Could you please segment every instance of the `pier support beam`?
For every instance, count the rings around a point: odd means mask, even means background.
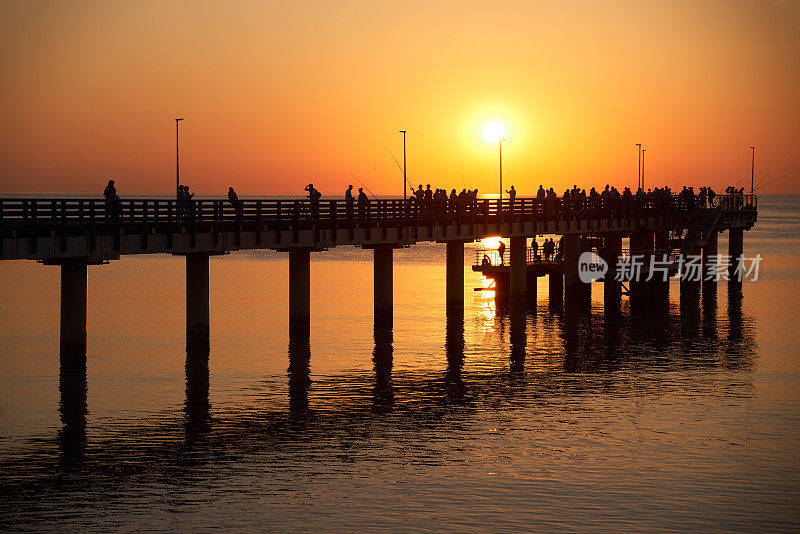
[[[306,337],[310,335],[310,249],[292,249],[289,253],[289,327],[290,337]]]
[[[743,252],[743,238],[744,230],[741,228],[729,228],[729,256],[730,260],[729,269],[729,279],[728,286],[733,289],[736,288],[740,289],[742,284],[742,278],[743,274],[741,265]]]
[[[374,319],[375,325],[386,325],[391,326],[393,321],[393,245],[380,245],[374,247],[373,251],[374,255]]]
[[[702,284],[704,293],[711,292],[716,292],[716,282],[713,276],[716,272],[718,249],[718,231],[712,231],[710,235],[706,238],[706,244],[703,248],[702,256],[703,272],[703,280]]]
[[[654,233],[654,245],[653,250],[664,251],[668,250],[669,232],[660,231]]]
[[[548,289],[549,293],[548,295],[549,305],[552,307],[561,305],[563,301],[564,285],[564,278],[563,273],[554,274],[553,272],[548,275]]]
[[[582,283],[578,271],[578,259],[581,254],[581,240],[579,234],[568,234],[563,237],[564,257],[564,300],[572,302],[582,302],[586,297],[587,287],[591,292],[591,285]]]
[[[590,302],[591,298],[591,284],[585,283],[580,280],[579,273],[579,259],[582,247],[580,236],[576,234],[568,234],[563,237],[564,274],[565,298],[566,301],[584,304]]]
[[[616,274],[618,261],[622,248],[622,239],[619,237],[609,237],[604,239],[604,258],[608,265],[608,271],[605,276],[603,283],[604,291],[604,308],[608,311],[616,311],[620,309],[621,299],[621,284],[616,278]]]
[[[565,300],[573,300],[579,297],[581,292],[580,286],[582,283],[579,278],[578,265],[578,261],[580,253],[580,243],[579,236],[575,234],[568,234],[563,236],[563,255],[565,275],[564,273]]]
[[[63,364],[65,358],[70,360],[77,359],[85,359],[86,351],[87,268],[88,263],[80,260],[65,261],[60,264],[61,274],[61,302],[60,325],[60,351]]]
[[[538,278],[534,273],[530,273],[527,278],[527,297],[528,303],[534,306],[537,304],[538,296]]]
[[[459,309],[463,309],[464,303],[464,241],[446,241],[447,250],[446,255],[446,300],[447,308]]]
[[[187,354],[208,354],[210,348],[209,315],[209,254],[201,253],[186,254],[186,346]]]
[[[526,237],[510,237],[510,301],[523,302],[527,301],[527,284]]]

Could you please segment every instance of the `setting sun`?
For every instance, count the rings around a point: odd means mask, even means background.
[[[502,140],[504,140],[506,133],[504,125],[496,121],[493,121],[486,124],[483,129],[482,133],[484,138],[487,142],[496,143]]]

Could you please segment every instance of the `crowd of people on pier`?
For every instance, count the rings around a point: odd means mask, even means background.
[[[513,215],[523,210],[568,217],[583,214],[595,214],[599,216],[612,213],[629,214],[639,208],[669,209],[675,207],[691,211],[697,207],[721,207],[727,209],[737,209],[746,205],[745,188],[727,187],[722,198],[710,187],[700,187],[696,193],[693,187],[684,186],[680,192],[675,193],[667,186],[633,191],[627,186],[621,192],[615,187],[607,184],[601,192],[592,186],[588,191],[575,185],[559,196],[553,187],[546,189],[540,184],[534,199],[526,199],[525,208],[517,199],[517,191],[513,185],[506,191],[507,197],[494,209]],[[478,189],[451,189],[449,195],[446,189],[420,185],[410,188],[411,195],[403,201],[407,214],[414,216],[446,217],[454,214],[484,216],[489,214],[490,200],[478,198]],[[359,187],[357,197],[353,192],[354,185],[350,184],[344,194],[345,216],[362,220],[370,217],[371,202],[363,187]],[[319,218],[322,193],[310,182],[304,189],[308,195],[306,207],[296,203],[295,210],[300,217],[305,209],[312,218]],[[190,192],[189,187],[181,184],[177,188],[177,215],[182,218],[193,217],[195,210],[194,193]],[[120,210],[120,198],[117,192],[114,180],[109,180],[104,192],[107,218],[116,216]],[[228,201],[235,209],[238,215],[242,215],[243,205],[233,187],[228,188]]]

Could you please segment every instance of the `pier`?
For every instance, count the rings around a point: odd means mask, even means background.
[[[209,353],[209,269],[213,256],[251,249],[270,249],[287,253],[289,284],[289,332],[292,337],[307,337],[310,332],[310,256],[337,246],[356,246],[374,251],[374,310],[376,326],[391,327],[393,311],[393,250],[423,242],[446,243],[446,301],[448,312],[464,311],[464,244],[496,235],[510,240],[508,262],[472,267],[495,280],[497,292],[520,304],[535,297],[538,277],[548,275],[551,299],[588,306],[592,285],[579,280],[578,260],[582,252],[594,250],[613,267],[621,253],[649,256],[702,253],[704,267],[716,261],[718,233],[728,231],[730,258],[739,259],[743,249],[743,233],[757,221],[757,197],[753,195],[719,195],[712,206],[687,205],[675,197],[653,199],[640,197],[590,200],[581,205],[534,198],[427,201],[376,199],[358,205],[334,199],[313,204],[305,200],[199,200],[181,204],[174,200],[133,199],[114,202],[92,199],[0,199],[0,260],[26,259],[61,269],[61,311],[60,344],[62,359],[85,358],[88,272],[129,254],[172,254],[186,257],[186,346],[189,353]],[[603,283],[606,306],[616,307],[625,294],[631,299],[668,294],[668,282],[657,281],[623,284],[608,275]],[[539,235],[562,236],[558,261],[545,262],[531,256],[526,240]],[[681,293],[693,294],[698,288],[694,282],[681,283]],[[716,282],[704,280],[704,294],[714,290]],[[731,277],[730,287],[740,287],[741,282]],[[623,238],[629,241],[629,249],[622,250]]]

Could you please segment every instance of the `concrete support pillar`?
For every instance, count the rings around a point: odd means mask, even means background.
[[[709,274],[713,275],[716,271],[718,248],[718,232],[712,231],[710,235],[706,238],[706,244],[703,248],[702,256],[703,270],[703,292],[716,291],[716,283],[713,279],[707,280]]]
[[[583,304],[588,304],[591,299],[591,284],[582,282],[579,276],[579,267],[578,263],[582,248],[582,242],[579,235],[575,234],[568,234],[563,237],[564,270],[565,300],[573,302],[579,302]]]
[[[654,236],[652,232],[644,231],[640,231],[635,233],[631,234],[629,247],[631,255],[637,254],[641,255],[653,250],[654,242]]]
[[[579,278],[578,263],[580,252],[580,240],[579,235],[573,234],[568,234],[563,236],[563,249],[564,268],[565,272],[564,276],[565,296],[565,300],[573,300],[581,295],[582,291],[580,287],[582,283]]]
[[[461,241],[447,241],[446,245],[447,249],[446,258],[446,300],[447,308],[463,309],[464,303],[464,243]]]
[[[608,264],[608,271],[603,282],[604,290],[604,306],[606,310],[619,310],[621,302],[621,283],[616,280],[616,274],[618,261],[622,248],[622,239],[619,237],[609,237],[604,239],[604,246],[605,260]]]
[[[548,275],[549,294],[548,297],[550,306],[560,306],[563,301],[564,275],[561,273],[556,274],[552,273]]]
[[[537,301],[538,289],[538,278],[534,273],[530,273],[527,278],[527,300],[531,305],[535,305]]]
[[[393,247],[390,245],[380,245],[373,248],[374,256],[374,320],[376,325],[381,324],[391,326],[393,319]]]
[[[654,250],[658,250],[663,251],[668,249],[669,233],[664,231],[659,231],[654,233]]]
[[[208,353],[210,345],[209,340],[209,255],[202,253],[192,253],[186,255],[186,347],[187,353],[194,354]]]
[[[510,297],[512,301],[527,301],[527,268],[526,253],[527,249],[525,237],[510,237]]]
[[[743,274],[740,265],[743,252],[743,238],[744,230],[741,228],[731,228],[729,231],[729,255],[730,259],[729,270],[729,280],[728,284],[730,288],[741,288]]]
[[[310,333],[310,249],[294,249],[289,252],[289,331],[291,336],[307,337]]]
[[[85,359],[86,349],[87,268],[87,263],[79,261],[61,263],[61,304],[60,327],[60,349],[62,357],[62,364],[64,359]]]

